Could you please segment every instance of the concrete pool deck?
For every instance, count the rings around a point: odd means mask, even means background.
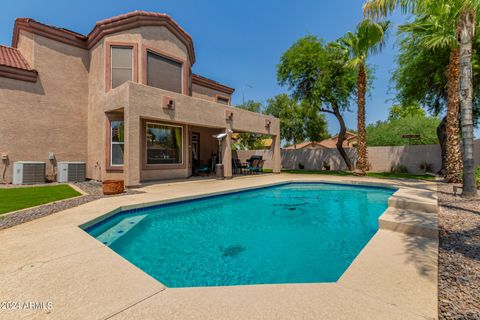
[[[0,295],[2,302],[14,302],[9,311],[0,307],[0,319],[322,319],[437,319],[437,263],[438,253],[436,184],[432,182],[331,176],[322,175],[272,174],[237,178],[232,180],[202,180],[153,184],[141,188],[145,193],[113,198],[104,198],[33,221],[0,231]],[[167,288],[77,227],[88,223],[118,209],[137,207],[145,203],[153,203],[290,181],[317,181],[374,185],[390,185],[400,189],[389,199],[389,208],[379,219],[380,228],[342,276],[336,283],[268,285],[196,288]],[[44,302],[43,306],[29,307],[25,302]]]

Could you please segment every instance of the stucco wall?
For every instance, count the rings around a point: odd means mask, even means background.
[[[142,82],[145,68],[144,61],[145,49],[142,45],[157,49],[163,53],[186,60],[186,71],[190,66],[187,50],[184,44],[173,35],[166,27],[156,26],[152,27],[141,27],[118,33],[104,37],[96,46],[91,49],[91,59],[89,79],[90,94],[88,120],[88,158],[87,177],[98,180],[111,179],[123,179],[123,171],[108,170],[108,166],[106,156],[108,152],[107,129],[108,123],[106,109],[123,112],[124,105],[121,99],[109,98],[110,105],[106,106],[107,97],[114,95],[121,89],[106,91],[106,49],[106,43],[135,43],[138,57],[136,68],[138,73],[138,81]],[[160,174],[150,171],[142,173],[145,179],[150,180],[155,178],[186,177],[185,170],[169,170],[169,177],[164,177],[167,173]]]
[[[371,166],[371,171],[376,172],[389,172],[393,166],[400,164],[406,166],[411,173],[420,173],[420,165],[425,162],[432,165],[433,172],[439,171],[441,167],[441,153],[439,145],[422,145],[420,146],[371,147],[368,148],[368,159]],[[314,170],[321,170],[323,165],[323,161],[329,161],[332,170],[345,170],[346,168],[340,155],[336,149],[299,149],[295,150],[281,150],[282,169],[299,169],[299,163],[305,164],[305,169]],[[266,159],[265,168],[271,168],[271,152],[263,150],[236,151],[238,158],[244,161],[254,154],[261,155]],[[475,141],[475,160],[477,165],[480,165],[480,139]],[[356,162],[356,149],[352,148],[346,148],[347,152],[349,153],[352,160]]]
[[[215,102],[217,101],[217,95],[231,99],[231,95],[209,88],[196,84],[192,84],[192,96],[195,97]]]
[[[183,178],[191,174],[189,142],[190,136],[186,136],[184,146],[186,167],[155,170],[143,170],[142,123],[145,119],[158,121],[179,123],[186,126],[188,134],[192,125],[199,127],[202,136],[201,157],[207,163],[213,150],[217,150],[216,142],[210,135],[230,129],[237,131],[279,135],[279,119],[238,109],[188,95],[188,84],[191,80],[185,77],[189,74],[190,64],[187,49],[183,43],[164,26],[137,28],[107,36],[89,50],[79,48],[22,31],[18,46],[31,66],[39,72],[39,80],[34,84],[0,77],[0,154],[7,154],[11,160],[6,172],[6,182],[11,181],[11,165],[15,160],[44,160],[49,168],[48,153],[54,151],[57,160],[87,161],[87,178],[98,180],[113,179],[125,179],[131,186],[143,180]],[[179,94],[143,85],[145,68],[144,57],[147,48],[184,60],[184,94]],[[138,83],[129,82],[106,92],[107,43],[127,43],[136,45]],[[108,169],[107,153],[109,149],[108,128],[108,117],[113,115],[117,118],[122,116],[125,121],[125,162],[124,171]],[[163,97],[176,99],[175,111],[163,109]],[[233,120],[226,120],[226,113],[233,113]],[[207,94],[219,93],[213,90]],[[270,120],[270,125],[266,125],[266,120]]]
[[[44,161],[47,165],[47,174],[51,174],[52,166],[48,158],[49,152],[55,153],[56,161],[87,161],[87,130],[88,78],[89,56],[88,51],[51,40],[38,35],[22,32],[20,36],[19,48],[33,68],[39,72],[37,83],[32,83],[0,77],[0,154],[8,154],[9,164],[6,171],[5,182],[11,182],[13,162],[18,161]],[[0,166],[3,173],[3,162]]]

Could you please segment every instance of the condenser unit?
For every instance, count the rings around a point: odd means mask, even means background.
[[[46,166],[45,162],[29,161],[18,161],[13,163],[13,184],[36,184],[45,183],[45,170]]]
[[[86,180],[86,167],[85,162],[80,162],[65,161],[61,162],[58,162],[57,168],[58,172],[58,182],[81,182]]]

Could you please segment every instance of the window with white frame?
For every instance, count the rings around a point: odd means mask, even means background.
[[[124,127],[124,121],[119,121],[115,120],[110,122],[110,166],[114,167],[117,166],[123,166],[124,162],[124,136],[125,132]]]

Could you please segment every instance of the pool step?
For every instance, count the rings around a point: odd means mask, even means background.
[[[390,197],[388,203],[389,207],[400,209],[417,211],[421,212],[436,213],[438,212],[438,207],[437,196],[435,191],[430,191],[426,190],[424,191],[399,189],[394,195]]]
[[[127,217],[120,222],[104,232],[96,238],[104,244],[109,246],[125,234],[142,220],[147,216],[145,215],[141,215],[139,216]]]
[[[379,218],[379,225],[380,229],[385,229],[402,233],[426,237],[427,238],[438,238],[438,231],[437,212],[426,212],[390,207]]]

